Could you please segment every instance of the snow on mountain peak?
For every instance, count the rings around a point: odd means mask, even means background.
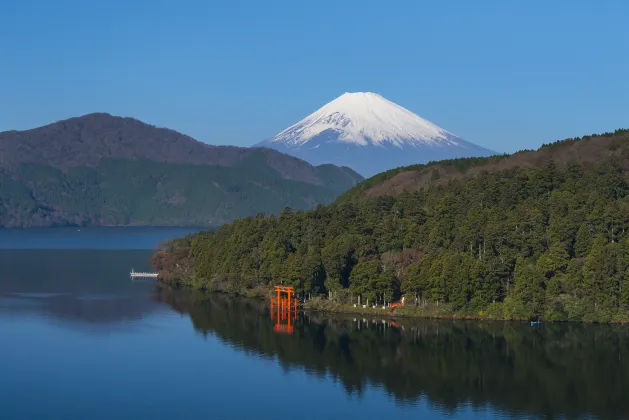
[[[358,145],[382,145],[386,143],[401,147],[405,144],[441,146],[458,144],[455,136],[408,110],[392,102],[377,94],[369,92],[359,92],[351,93],[347,92],[322,107],[296,124],[290,127],[268,140],[269,143],[282,143],[294,148],[301,147],[311,139],[327,130],[332,130],[338,133],[338,142]]]
[[[257,143],[256,147],[268,147],[305,160],[314,165],[331,164],[348,166],[364,176],[370,176],[392,168],[447,159],[476,156],[490,156],[494,152],[464,140],[446,131],[406,109],[374,93],[368,92],[345,93],[322,107],[315,112],[270,139]]]

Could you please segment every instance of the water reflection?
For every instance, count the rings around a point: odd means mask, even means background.
[[[294,330],[293,323],[297,320],[299,303],[296,297],[294,299],[294,288],[291,286],[274,285],[276,296],[270,297],[269,304],[269,309],[271,320],[275,320],[274,331],[280,333],[293,334]]]
[[[317,376],[331,376],[342,382],[349,395],[360,395],[371,385],[382,387],[400,404],[414,404],[425,398],[444,412],[451,412],[465,406],[480,409],[489,405],[510,415],[539,415],[551,417],[582,418],[591,415],[600,418],[629,418],[629,407],[626,397],[629,387],[629,329],[623,326],[595,326],[576,324],[548,324],[538,328],[523,324],[424,320],[387,320],[347,317],[333,317],[326,314],[300,314],[294,319],[292,335],[276,334],[275,323],[263,302],[168,288],[156,288],[154,300],[167,303],[175,310],[189,315],[197,331],[204,335],[211,334],[238,349],[279,360],[285,368],[299,368]]]
[[[270,319],[275,322],[274,327],[274,331],[277,333],[293,334],[294,330],[294,324],[297,319],[298,313],[297,309],[291,308],[283,308],[279,306],[269,307]]]
[[[0,265],[2,269],[0,281],[0,314],[7,316],[43,316],[54,319],[73,321],[72,325],[85,324],[96,325],[124,323],[143,318],[160,307],[147,298],[153,288],[153,282],[130,282],[129,271],[131,267],[141,268],[142,263],[147,266],[151,251],[131,250],[120,251],[106,250],[0,250]]]

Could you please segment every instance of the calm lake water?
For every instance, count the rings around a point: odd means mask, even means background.
[[[263,302],[157,287],[153,281],[130,281],[129,270],[149,269],[147,261],[156,242],[191,232],[184,229],[60,229],[0,230],[0,419],[319,419],[360,419],[413,418],[417,419],[574,418],[629,419],[629,331],[626,327],[547,324],[537,327],[514,323],[381,320],[299,313],[291,320],[292,334],[276,332],[287,329],[288,320],[272,318]]]

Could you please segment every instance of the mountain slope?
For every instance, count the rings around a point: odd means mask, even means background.
[[[402,107],[376,94],[368,92],[345,93],[307,117],[257,146],[268,147],[293,155],[315,164],[330,163],[349,166],[366,177],[393,168],[407,165],[451,158],[473,156],[487,156],[495,153],[463,140]]]
[[[96,166],[102,158],[116,158],[132,160],[143,159],[166,163],[231,166],[252,159],[273,169],[286,179],[290,179],[318,185],[322,185],[317,169],[304,161],[270,150],[253,150],[249,148],[229,146],[215,146],[206,144],[170,129],[154,127],[132,118],[123,118],[104,113],[96,113],[61,121],[27,131],[9,131],[0,133],[0,169],[15,171],[20,163],[34,163],[47,165],[63,170],[76,166]]]
[[[568,320],[594,322],[629,322],[629,129],[554,143],[538,149],[501,157],[460,159],[390,171],[365,181],[333,205],[302,212],[282,212],[279,216],[241,219],[214,232],[197,235],[195,240],[174,241],[171,248],[156,253],[153,263],[167,281],[203,288],[237,291],[265,290],[265,286],[280,279],[286,285],[294,285],[301,295],[322,295],[308,305],[318,309],[359,311],[361,302],[385,305],[406,295],[406,307],[376,310],[384,314],[511,319]]]
[[[341,203],[371,197],[399,194],[447,184],[452,181],[474,177],[487,172],[497,172],[522,168],[532,168],[545,166],[550,161],[559,166],[573,165],[588,166],[613,157],[619,158],[623,169],[629,171],[629,131],[620,129],[613,133],[595,134],[578,138],[571,138],[544,145],[539,150],[524,150],[516,153],[486,157],[447,160],[398,168],[381,173],[363,181],[342,195],[337,201]]]
[[[23,132],[15,131],[0,133],[0,226],[39,226],[72,224],[91,225],[215,225],[241,217],[261,212],[276,213],[286,206],[298,209],[305,209],[329,202],[363,178],[350,169],[327,165],[316,167],[298,159],[269,149],[252,149],[224,146],[209,146],[172,130],[157,128],[133,119],[116,117],[106,114],[91,114]]]

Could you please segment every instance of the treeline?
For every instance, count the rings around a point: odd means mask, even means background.
[[[347,200],[335,205],[297,212],[286,209],[277,217],[248,217],[179,243],[155,255],[152,263],[163,272],[166,280],[204,289],[235,291],[262,289],[273,282],[294,285],[304,297],[322,295],[341,303],[389,303],[406,295],[406,307],[446,314],[459,313],[502,319],[580,320],[598,322],[629,322],[629,185],[626,173],[629,162],[629,141],[624,141],[604,158],[586,164],[572,163],[558,165],[551,161],[536,167],[512,167],[506,170],[480,171],[472,177],[453,178],[430,187],[395,195]]]

